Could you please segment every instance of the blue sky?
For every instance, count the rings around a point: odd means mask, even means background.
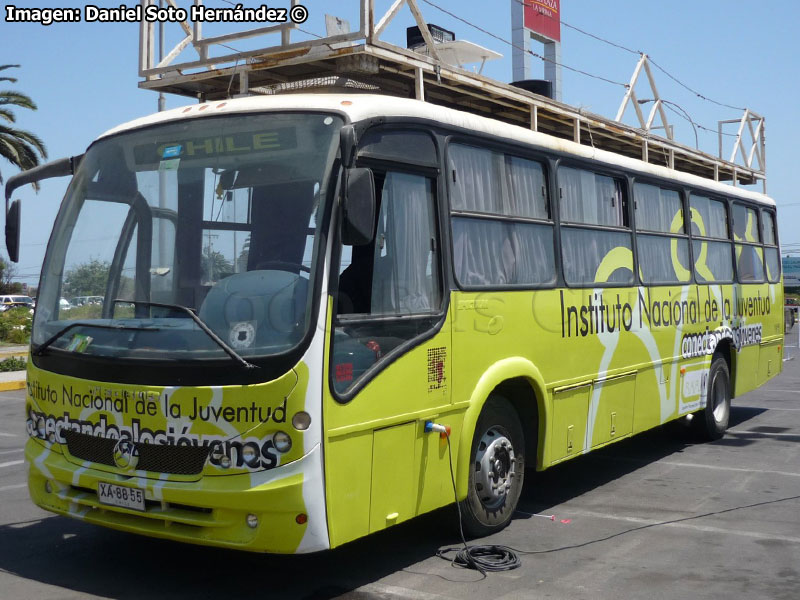
[[[800,204],[793,177],[797,170],[792,153],[799,133],[797,110],[800,73],[796,61],[800,45],[796,29],[800,18],[800,3],[788,0],[768,0],[758,3],[735,0],[675,0],[665,3],[624,0],[561,0],[563,22],[635,50],[646,52],[675,78],[707,97],[729,105],[749,108],[766,117],[768,192],[778,203],[780,236],[784,248],[800,248]],[[17,110],[18,127],[37,133],[45,141],[51,159],[82,153],[93,139],[116,124],[156,111],[157,93],[138,89],[138,25],[130,23],[69,23],[47,26],[6,22],[0,17],[0,64],[22,64],[12,75],[20,82],[5,87],[27,92],[40,106],[37,112]],[[45,181],[38,195],[27,188],[16,194],[23,199],[22,246],[18,270],[21,280],[36,283],[52,224],[66,186],[66,180]],[[562,26],[562,63],[571,67],[618,82],[629,82],[638,57]],[[563,72],[563,101],[613,119],[624,94],[624,88],[567,70]],[[502,81],[511,80],[511,47],[419,0],[425,19],[455,31],[458,38],[472,41],[502,53],[504,58],[488,65],[483,73]],[[694,121],[715,131],[719,120],[740,118],[742,113],[702,100],[657,70],[654,74],[661,95],[689,113]],[[510,1],[431,0],[501,38],[511,39]],[[311,18],[302,28],[323,35],[325,12],[356,21],[356,0],[337,2],[305,0]],[[405,7],[383,38],[404,45],[405,27],[413,22]],[[694,135],[691,125],[669,112],[678,141],[694,146]],[[15,3],[20,7],[85,7],[80,2],[22,2]],[[699,148],[716,154],[717,135],[699,131]],[[241,30],[241,24],[206,26],[207,35]],[[187,98],[167,96],[168,108],[191,103]],[[0,167],[6,179],[17,170],[2,161]],[[168,25],[168,40],[177,40],[177,25]],[[229,7],[225,0],[205,0],[208,6]],[[376,11],[388,7],[390,1],[376,0]],[[97,2],[99,6],[117,7],[121,2]],[[196,55],[190,48],[182,56],[189,61]],[[278,0],[269,6],[288,6],[288,0]],[[275,36],[262,39],[265,46],[275,43]],[[237,49],[253,48],[253,44],[239,43]],[[649,97],[644,88],[636,88],[641,97]],[[245,6],[259,6],[261,2],[245,2]],[[633,111],[629,111],[626,121],[633,122]]]

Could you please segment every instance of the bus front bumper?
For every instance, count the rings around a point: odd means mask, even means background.
[[[62,515],[119,530],[172,540],[252,551],[288,554],[328,549],[327,523],[314,522],[307,508],[303,492],[310,479],[322,479],[320,448],[316,446],[301,459],[270,471],[228,476],[208,476],[194,482],[179,482],[137,477],[126,477],[94,469],[88,464],[80,467],[70,462],[61,454],[44,447],[37,440],[29,439],[24,450],[29,469],[28,487],[33,502],[41,508]],[[99,481],[142,489],[145,495],[145,511],[110,506],[99,501],[97,490]],[[325,511],[311,510],[318,516]]]

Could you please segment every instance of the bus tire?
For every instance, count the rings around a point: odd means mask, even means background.
[[[471,447],[467,497],[460,504],[463,528],[469,537],[482,537],[503,529],[510,521],[516,508],[523,487],[525,463],[525,440],[517,412],[505,398],[493,394],[487,401],[478,419]]]
[[[715,355],[712,360],[708,378],[707,391],[707,402],[705,408],[695,413],[692,420],[692,426],[696,434],[701,438],[708,441],[718,440],[724,435],[729,423],[731,400],[731,390],[729,369],[725,358],[720,355]]]

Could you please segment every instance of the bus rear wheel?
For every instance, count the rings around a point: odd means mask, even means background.
[[[464,530],[469,537],[482,537],[503,529],[510,521],[516,508],[521,492],[524,478],[525,458],[525,446],[524,435],[516,411],[506,399],[495,395],[488,399],[478,420],[472,442],[467,497],[460,503]]]
[[[710,441],[719,439],[724,435],[729,423],[731,400],[731,390],[729,369],[725,358],[719,355],[714,355],[709,372],[707,387],[707,400],[705,408],[695,413],[692,420],[692,426],[696,434],[703,439]]]

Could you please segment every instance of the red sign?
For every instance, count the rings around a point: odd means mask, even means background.
[[[560,41],[560,0],[524,0],[524,27],[538,34],[555,41]]]

